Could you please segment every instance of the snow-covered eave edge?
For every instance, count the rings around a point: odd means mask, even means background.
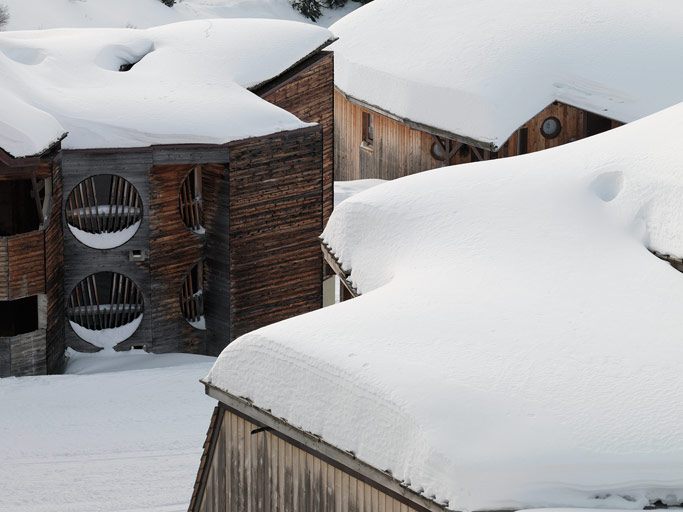
[[[37,164],[49,154],[58,152],[59,146],[63,140],[67,137],[68,132],[65,132],[48,144],[41,151],[28,155],[14,155],[1,147],[0,148],[0,164],[9,167],[24,167]]]
[[[496,152],[510,139],[514,132],[507,134],[503,142],[499,144],[491,140],[482,140],[454,133],[447,130],[416,121],[403,117],[383,108],[365,101],[345,92],[337,84],[334,89],[341,94],[348,101],[365,109],[382,115],[416,130],[429,133],[436,136],[460,142],[481,149]],[[548,103],[531,117],[519,123],[517,129],[521,127],[553,103],[558,102],[588,112],[606,117],[611,120],[623,123],[633,122],[633,119],[625,119],[606,116],[607,112],[594,110],[586,107],[575,104],[565,98],[557,97]]]
[[[321,52],[339,39],[336,37],[331,37],[318,47],[288,67],[280,73],[257,84],[246,88],[250,91],[256,93],[260,91],[262,95],[264,91],[268,89],[270,84],[277,83],[284,78],[283,82],[286,82],[286,76],[302,64]]]
[[[350,279],[351,269],[345,271],[342,263],[336,255],[331,246],[327,244],[322,236],[319,238],[323,255],[325,261],[340,279],[345,287],[354,298],[361,295]]]
[[[380,486],[379,490],[389,494],[399,501],[424,512],[456,512],[447,506],[417,492],[394,477],[389,470],[383,471],[357,458],[354,453],[345,451],[327,442],[320,436],[293,426],[284,418],[275,417],[270,411],[259,407],[246,397],[238,397],[213,385],[204,379],[199,380],[205,387],[205,393],[219,402],[232,412],[258,425],[264,430],[271,430],[279,437],[365,482],[376,487]],[[500,509],[506,511],[511,509]]]

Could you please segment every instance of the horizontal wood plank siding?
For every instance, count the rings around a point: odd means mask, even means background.
[[[35,295],[45,292],[45,244],[44,231],[33,231],[28,233],[0,238],[0,258],[4,259],[4,263],[0,263],[0,271],[5,269],[4,276],[0,278],[0,285],[4,285],[0,295],[1,300],[12,300]]]
[[[332,52],[322,52],[306,60],[299,67],[299,71],[283,83],[269,89],[261,95],[264,99],[292,113],[302,120],[321,124],[323,129],[323,222],[326,223],[333,209],[334,196],[334,58]]]
[[[317,239],[323,228],[323,207],[322,128],[318,126],[230,144],[230,235],[229,242],[231,313],[232,325],[230,334],[233,339],[256,328],[319,308],[322,301],[322,260]]]
[[[361,479],[340,465],[334,464],[290,442],[284,437],[226,409],[217,422],[218,432],[214,442],[204,445],[213,452],[203,458],[209,465],[200,470],[196,496],[191,505],[190,512],[245,512],[398,512],[425,511],[422,507],[410,504],[386,492],[379,484]]]
[[[64,240],[63,227],[61,222],[62,184],[61,167],[55,164],[52,178],[53,188],[50,217],[46,226],[45,233],[46,284],[47,304],[46,363],[48,373],[60,373],[64,366],[65,340],[64,291],[63,287],[64,273],[64,252],[63,248]]]

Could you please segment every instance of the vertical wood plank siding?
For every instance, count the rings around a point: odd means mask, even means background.
[[[332,211],[334,202],[334,58],[332,52],[321,52],[307,60],[297,67],[297,71],[292,77],[265,89],[257,92],[266,100],[292,113],[302,120],[321,124],[323,129],[323,222],[326,223]]]
[[[45,246],[44,231],[39,230],[7,237],[0,237],[0,300],[13,300],[39,294],[45,292]]]
[[[230,158],[230,235],[229,242],[231,315],[232,321],[231,338],[235,338],[256,328],[319,308],[322,302],[322,258],[319,247],[318,237],[323,228],[322,167],[322,128],[317,126],[229,144]]]
[[[205,455],[202,459],[203,464],[190,507],[191,512],[421,512],[425,509],[394,497],[379,485],[360,478],[342,466],[320,457],[290,442],[285,438],[224,408],[223,413],[215,412],[205,446]]]
[[[431,149],[435,139],[430,133],[412,128],[406,124],[376,112],[372,112],[374,133],[372,147],[362,144],[362,117],[366,109],[350,101],[341,91],[335,90],[335,179],[340,180],[350,180],[371,178],[392,179],[443,166],[518,155],[518,131],[495,153],[481,149],[472,150],[466,146],[446,161],[436,159],[432,156]],[[556,101],[544,109],[521,127],[527,130],[527,153],[555,147],[585,137],[587,133],[587,113],[582,110]],[[556,138],[545,138],[541,132],[541,125],[545,119],[552,116],[558,118],[563,126]],[[611,126],[616,127],[622,124],[612,120]]]

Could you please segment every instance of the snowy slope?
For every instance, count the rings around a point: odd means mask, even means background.
[[[37,147],[45,148],[65,131],[70,132],[61,146],[67,149],[121,147],[140,147],[155,144],[191,143],[219,143],[308,126],[293,115],[261,99],[247,89],[278,75],[326,43],[331,37],[329,30],[306,24],[279,20],[251,19],[220,19],[184,22],[147,29],[64,29],[0,33],[0,98],[8,98],[20,113],[0,111],[0,146],[14,156],[33,155]],[[26,112],[32,115],[19,124],[20,137],[12,123]],[[136,63],[130,71],[119,72],[120,65]]]
[[[625,122],[644,117],[683,100],[683,66],[671,65],[683,59],[683,3],[678,0],[658,0],[654,2],[625,2],[621,0],[450,0],[375,0],[334,24],[331,29],[340,39],[335,45],[336,84],[347,94],[401,117],[500,147],[518,127],[556,100]]]
[[[683,503],[683,315],[683,275],[648,252],[647,248],[683,256],[683,169],[679,156],[683,130],[682,105],[601,135],[559,148],[524,156],[436,170],[395,180],[353,196],[335,210],[323,235],[363,295],[358,298],[257,330],[232,343],[219,358],[207,381],[325,439],[403,481],[457,510],[488,510],[547,506],[639,508],[659,499],[668,504]]]
[[[171,8],[167,7],[158,0],[68,0],[1,0],[0,5],[6,5],[10,13],[10,20],[5,30],[29,30],[55,28],[97,27],[144,28],[181,21],[196,19],[225,18],[271,18],[305,22],[310,21],[292,8],[289,0],[183,0]],[[358,6],[354,1],[342,9],[323,9],[323,16],[316,22],[322,26],[328,26]]]
[[[187,509],[206,431],[212,411],[212,401],[203,396],[197,380],[208,370],[214,358],[176,354],[162,356],[147,354],[128,353],[113,355],[78,355],[69,367],[67,375],[0,379],[0,512],[6,512],[183,511]]]

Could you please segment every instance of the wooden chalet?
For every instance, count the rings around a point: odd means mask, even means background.
[[[263,125],[263,111],[275,112],[274,132],[245,138],[230,136],[225,143],[196,142],[201,136],[188,137],[188,142],[96,148],[67,145],[42,157],[13,159],[0,152],[0,206],[17,210],[1,216],[0,273],[0,376],[59,372],[66,347],[92,353],[111,346],[116,350],[142,349],[152,352],[185,352],[216,355],[234,338],[258,327],[321,307],[323,262],[316,240],[333,208],[333,54],[325,49],[330,40],[303,55],[289,68],[248,89]],[[312,26],[318,40],[325,40],[329,32]],[[282,119],[297,128],[282,130]],[[293,33],[299,24],[284,27]],[[46,336],[51,352],[45,356]]]
[[[60,147],[58,143],[43,154],[16,159],[0,148],[0,377],[19,376],[57,372],[61,370],[64,350],[63,281],[63,241],[60,209],[62,194],[59,167],[54,164],[54,157]]]
[[[526,154],[554,147],[588,137],[657,112],[682,100],[683,72],[670,66],[670,55],[683,52],[683,46],[670,28],[682,22],[679,6],[666,0],[657,14],[615,8],[616,12],[603,20],[604,6],[583,0],[563,4],[551,12],[541,0],[534,0],[522,11],[501,0],[486,0],[477,4],[434,0],[406,4],[397,0],[380,0],[364,6],[330,27],[339,39],[333,47],[337,57],[335,84],[335,176],[336,180],[393,179],[433,168]],[[646,41],[647,50],[634,46],[634,41]],[[642,16],[648,17],[648,23],[642,24]],[[643,75],[637,69],[651,70]],[[483,17],[486,12],[497,15]]]
[[[248,401],[206,384],[206,393],[218,401],[211,419],[188,512],[205,512],[253,510],[257,511],[312,512],[324,511],[347,512],[362,510],[368,512],[442,512],[448,510],[447,506],[425,497],[394,478],[390,472],[380,470],[356,458],[353,453],[344,451],[307,432],[297,428]]]

